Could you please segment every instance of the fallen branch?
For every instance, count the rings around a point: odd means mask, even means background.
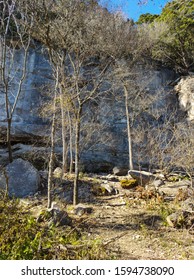
[[[102,243],[102,244],[104,247],[108,245],[113,242],[114,242],[119,239],[128,234],[128,232],[125,232],[112,238]]]

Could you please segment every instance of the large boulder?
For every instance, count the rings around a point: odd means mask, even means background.
[[[6,166],[3,173],[2,171],[0,174],[0,188],[6,189],[6,176],[8,179],[8,195],[20,198],[32,195],[37,192],[40,182],[40,177],[37,169],[29,162],[19,158],[15,160],[11,163]]]
[[[144,171],[133,170],[129,170],[128,173],[132,178],[136,179],[139,185],[143,185],[143,186],[150,183],[151,182],[153,182],[156,178],[156,176],[152,173]]]
[[[190,75],[192,76],[183,77],[180,81],[175,87],[175,91],[178,93],[179,97],[179,101],[182,108],[186,111],[187,111],[189,121],[193,121],[194,119],[194,75]]]
[[[128,172],[128,169],[127,168],[115,166],[113,169],[113,174],[117,176],[126,176]]]

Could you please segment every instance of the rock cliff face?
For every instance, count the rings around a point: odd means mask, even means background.
[[[26,78],[23,83],[21,92],[12,121],[12,131],[13,139],[17,141],[27,141],[34,136],[37,137],[45,135],[47,127],[47,123],[45,122],[43,118],[39,117],[39,110],[42,105],[43,101],[43,95],[41,92],[41,88],[50,81],[51,77],[51,71],[48,63],[41,53],[41,47],[34,49],[32,48],[29,50],[27,63]],[[0,139],[4,138],[6,131],[6,127],[5,98],[2,86],[0,88]],[[12,89],[9,89],[9,100],[12,105],[17,92],[19,81],[19,79],[11,74],[10,76],[13,80],[12,85]],[[23,52],[17,49],[17,54],[13,64],[15,68],[15,72],[19,75],[23,65]]]
[[[182,108],[187,112],[189,121],[194,121],[194,75],[187,77],[183,77],[180,81],[175,88],[179,96],[179,101]]]
[[[128,158],[128,150],[126,126],[125,106],[123,97],[119,97],[116,103],[116,97],[111,95],[106,98],[99,98],[97,103],[92,103],[87,109],[88,121],[86,121],[88,128],[82,134],[82,148],[81,163],[87,171],[98,171],[101,169],[109,172],[113,166],[127,166]],[[49,129],[48,120],[40,116],[41,107],[44,103],[44,96],[42,92],[42,87],[47,84],[52,83],[52,73],[49,64],[42,54],[41,47],[35,49],[31,48],[28,55],[27,74],[13,119],[12,126],[12,133],[14,141],[23,143],[32,142],[35,137],[37,139],[49,134]],[[178,108],[178,99],[176,95],[171,93],[173,88],[167,85],[175,79],[175,74],[171,71],[167,69],[154,70],[152,69],[142,69],[138,65],[139,71],[138,83],[140,88],[144,87],[148,99],[152,98],[158,94],[159,97],[152,104],[155,109],[155,114],[151,115],[148,111],[144,110],[138,112],[135,117],[131,114],[133,130],[140,124],[143,126],[149,124],[162,124],[165,114],[171,113],[174,108]],[[179,97],[180,103],[188,113],[189,120],[194,119],[193,86],[193,78],[189,78],[180,81],[176,88],[179,93]],[[6,120],[4,95],[0,88],[0,142],[3,142],[6,134]],[[22,53],[18,50],[17,61],[18,66],[22,63]],[[14,90],[17,86],[16,80],[13,86],[13,95]],[[86,139],[89,139],[87,145],[85,145]],[[94,127],[98,131],[93,132]],[[0,152],[0,162],[1,160],[1,150]]]

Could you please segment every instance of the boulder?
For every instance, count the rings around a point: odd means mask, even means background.
[[[53,209],[49,209],[48,211],[51,217],[50,216],[49,222],[49,226],[54,225],[58,227],[59,226],[71,226],[72,222],[72,220],[68,215],[66,211],[59,209],[51,208]]]
[[[128,171],[128,169],[121,167],[115,166],[113,169],[113,174],[117,176],[126,176]]]
[[[22,159],[16,159],[5,167],[4,172],[0,173],[0,188],[5,189],[6,187],[6,176],[8,179],[8,194],[15,197],[22,198],[36,193],[39,187],[40,183],[40,178],[38,170],[29,162]]]
[[[182,228],[188,228],[190,231],[193,227],[194,223],[194,215],[193,211],[191,212],[180,210],[177,211],[177,212],[170,214],[172,215],[167,216],[166,220],[169,226],[173,227]]]
[[[180,209],[168,216],[167,216],[166,220],[169,226],[174,227],[183,227],[183,226],[187,228],[192,229],[194,225],[194,200],[193,196],[188,198],[180,204]]]
[[[163,194],[170,197],[176,197],[176,196],[181,194],[182,192],[186,192],[190,190],[191,182],[187,180],[182,180],[184,181],[176,182],[168,182],[164,184],[161,186],[159,186],[158,190],[160,194]]]
[[[85,214],[91,214],[93,212],[93,208],[92,207],[88,207],[84,205],[80,204],[78,204],[74,209],[73,213],[76,215],[81,216]]]
[[[97,186],[93,186],[92,189],[92,193],[97,196],[104,196],[115,195],[119,193],[119,191],[113,186],[107,183],[103,183]]]
[[[65,210],[61,209],[59,205],[55,202],[52,202],[51,206],[52,207],[46,210],[41,210],[38,216],[36,221],[39,222],[47,222],[49,226],[55,225],[56,227],[61,226],[71,226],[72,224],[72,220],[68,215],[68,214]]]
[[[149,183],[154,181],[156,178],[156,176],[152,173],[144,171],[133,170],[129,170],[128,172],[128,176],[129,175],[133,178],[137,180],[138,184],[144,186]]]
[[[194,197],[190,197],[188,198],[184,201],[181,203],[181,208],[183,211],[192,212],[190,213],[194,212]]]
[[[181,107],[187,112],[189,121],[193,121],[194,119],[194,75],[190,75],[192,76],[182,77],[182,78],[179,83],[175,86],[175,90],[178,94]]]

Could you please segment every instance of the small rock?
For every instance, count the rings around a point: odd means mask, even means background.
[[[68,215],[66,211],[53,208],[53,209],[47,211],[50,213],[51,217],[49,221],[49,225],[55,224],[53,225],[57,226],[61,226],[68,225],[70,226],[72,224],[72,220],[71,219]]]
[[[184,226],[186,228],[191,228],[194,224],[194,216],[193,211],[191,212],[180,210],[174,213],[173,213],[166,218],[166,220],[169,226],[173,227],[177,227],[179,228]]]
[[[181,208],[183,211],[194,212],[194,198],[189,198],[187,199],[181,203]]]
[[[78,204],[75,208],[73,212],[74,212],[75,215],[81,216],[85,214],[91,214],[93,212],[93,208],[92,207],[88,207],[80,204]]]
[[[162,194],[169,196],[174,197],[181,191],[179,190],[185,191],[189,189],[190,187],[190,182],[188,181],[182,181],[178,182],[171,182],[166,183],[158,188],[159,193],[164,193]]]
[[[178,211],[174,213],[173,213],[168,216],[167,216],[166,220],[169,226],[174,227],[175,227],[182,224],[182,223],[184,219],[183,213],[182,211]]]
[[[98,186],[93,186],[92,191],[93,194],[99,196],[115,195],[118,194],[119,191],[113,186],[110,186],[112,185],[101,183],[103,184],[101,184]]]
[[[157,187],[163,186],[161,185],[165,185],[164,184],[163,180],[159,179],[157,179],[153,181],[152,184],[157,190],[159,188]]]
[[[55,178],[62,178],[63,173],[61,168],[59,167],[58,167],[54,170],[53,174]]]
[[[113,168],[113,174],[117,176],[126,176],[128,172],[128,169],[121,167],[117,167],[117,166]]]

